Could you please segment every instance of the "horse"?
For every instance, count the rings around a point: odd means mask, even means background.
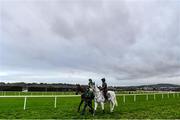
[[[84,114],[86,107],[89,106],[90,108],[90,112],[93,113],[92,103],[92,99],[94,99],[94,95],[87,96],[86,92],[87,94],[87,90],[84,86],[84,88],[82,87],[78,84],[77,86],[76,95],[78,95],[78,93],[81,93],[81,101],[78,107],[78,113],[80,110],[80,108],[83,102],[85,103],[82,113],[83,114]]]
[[[86,88],[81,87],[78,83],[76,86],[77,86],[76,93],[77,96],[80,92],[81,96],[81,101],[78,108],[78,113],[80,110],[80,108],[82,104],[85,100],[85,98],[84,93]]]
[[[95,108],[94,106],[94,114],[92,115],[96,115],[95,114],[98,104],[101,104],[101,106],[104,114],[104,105],[105,101],[106,101],[104,96],[102,92],[103,91],[99,91],[101,90],[95,85],[94,86],[93,84],[92,89],[95,96],[94,101]],[[108,101],[109,103],[110,101],[110,112],[113,112],[115,106],[119,106],[118,105],[115,92],[113,91],[107,91]]]

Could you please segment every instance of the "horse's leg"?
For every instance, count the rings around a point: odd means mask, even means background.
[[[83,102],[82,98],[78,108],[78,113],[80,110],[80,108]]]
[[[93,115],[93,112],[92,101],[90,101],[89,100],[88,105],[90,109],[90,111]]]
[[[94,108],[94,113],[93,115],[94,117],[98,104],[97,102],[94,102],[95,107]]]
[[[85,101],[83,110],[82,111],[81,115],[84,115],[86,107],[87,107],[87,102]]]
[[[114,96],[112,100],[111,98],[113,106],[112,107],[112,113],[116,104],[117,107],[118,105],[115,93],[114,92]]]
[[[112,102],[110,100],[110,111],[111,113],[112,106]]]
[[[105,103],[101,102],[101,106],[104,114],[105,111],[104,110],[104,104]]]
[[[113,112],[115,104],[115,101],[112,101],[112,107],[111,112]]]

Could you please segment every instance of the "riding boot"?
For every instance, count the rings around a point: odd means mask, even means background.
[[[105,103],[108,102],[108,99],[106,95],[104,95],[105,101],[104,100]]]
[[[106,94],[105,100],[108,101],[108,98]]]

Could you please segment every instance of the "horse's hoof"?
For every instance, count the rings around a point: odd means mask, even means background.
[[[104,109],[103,112],[104,113],[105,113]]]

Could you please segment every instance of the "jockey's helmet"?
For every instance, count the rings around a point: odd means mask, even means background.
[[[100,79],[103,81],[101,82],[105,82],[105,78]]]
[[[92,82],[92,79],[89,79],[89,82]]]

